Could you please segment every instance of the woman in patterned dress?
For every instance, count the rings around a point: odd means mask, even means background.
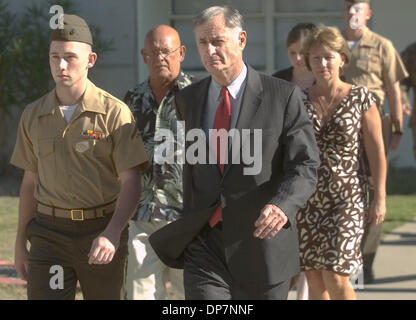
[[[307,66],[315,76],[316,82],[306,93],[305,106],[313,123],[316,138],[320,153],[321,164],[318,173],[318,184],[315,192],[297,216],[299,235],[301,266],[308,279],[310,299],[356,299],[355,293],[348,278],[360,272],[362,268],[360,245],[364,229],[364,223],[367,218],[377,225],[385,219],[385,192],[386,164],[382,139],[380,116],[373,98],[366,87],[354,86],[344,82],[339,78],[342,67],[349,62],[350,54],[347,44],[337,28],[319,26],[304,43],[304,55]],[[366,193],[369,185],[360,162],[363,152],[366,152],[370,169],[374,178],[375,197],[370,206],[369,214],[366,218]]]

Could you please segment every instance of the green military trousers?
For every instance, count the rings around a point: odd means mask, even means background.
[[[113,215],[108,215],[103,218],[78,221],[38,214],[27,225],[26,234],[30,244],[27,286],[28,300],[48,300],[75,299],[77,281],[79,281],[84,299],[108,299],[117,300],[124,299],[126,295],[124,286],[127,262],[127,254],[128,226],[121,234],[119,246],[110,264],[88,264],[88,257],[93,241],[105,228]]]

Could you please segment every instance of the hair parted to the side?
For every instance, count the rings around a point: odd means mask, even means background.
[[[294,43],[299,42],[297,41],[301,40],[302,44],[308,37],[311,33],[316,27],[315,24],[311,23],[299,23],[293,27],[290,31],[287,38],[286,45],[288,47]]]
[[[202,24],[221,14],[224,16],[225,24],[228,28],[239,28],[244,29],[244,20],[242,16],[237,9],[232,8],[228,6],[214,6],[207,8],[200,12],[195,18],[193,22],[193,28]]]
[[[312,47],[316,45],[322,45],[331,50],[338,52],[344,60],[344,66],[350,62],[351,54],[349,47],[346,41],[337,27],[327,26],[321,24],[315,29],[312,32],[306,40],[303,46],[303,52],[306,66],[310,71],[311,69],[309,62],[309,53]]]

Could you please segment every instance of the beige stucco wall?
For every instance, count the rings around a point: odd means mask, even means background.
[[[147,78],[147,69],[138,51],[142,48],[146,32],[151,28],[159,24],[169,24],[169,0],[125,0],[121,1],[105,0],[73,0],[78,14],[84,17],[88,22],[98,26],[102,31],[103,36],[113,38],[115,51],[107,52],[90,73],[90,78],[99,86],[122,99],[127,89]],[[373,5],[373,18],[371,22],[372,29],[392,40],[398,50],[402,50],[410,43],[416,40],[416,0],[374,0]],[[395,159],[396,166],[405,167],[416,166],[411,150],[412,142],[410,131],[407,127],[399,151],[391,154],[390,158]],[[12,12],[18,12],[23,10],[24,5],[36,0],[6,0]],[[409,118],[405,117],[406,124]],[[318,2],[320,0],[310,0]]]

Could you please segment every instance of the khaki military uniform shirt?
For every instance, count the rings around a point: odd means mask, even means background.
[[[19,126],[16,145],[10,163],[25,170],[37,173],[37,181],[34,195],[37,200],[48,205],[61,208],[88,208],[97,206],[116,200],[120,190],[118,175],[125,170],[138,166],[143,171],[148,167],[148,160],[140,134],[136,128],[134,119],[128,107],[122,102],[88,81],[86,90],[82,99],[68,124],[65,120],[54,90],[27,106],[22,115]]]
[[[373,32],[366,27],[362,37],[351,52],[351,61],[344,69],[343,74],[346,82],[357,85],[367,87],[377,100],[377,105],[381,108],[384,102],[386,86],[393,84],[397,81],[400,81],[408,76],[407,72],[401,59],[390,40],[387,39]]]

